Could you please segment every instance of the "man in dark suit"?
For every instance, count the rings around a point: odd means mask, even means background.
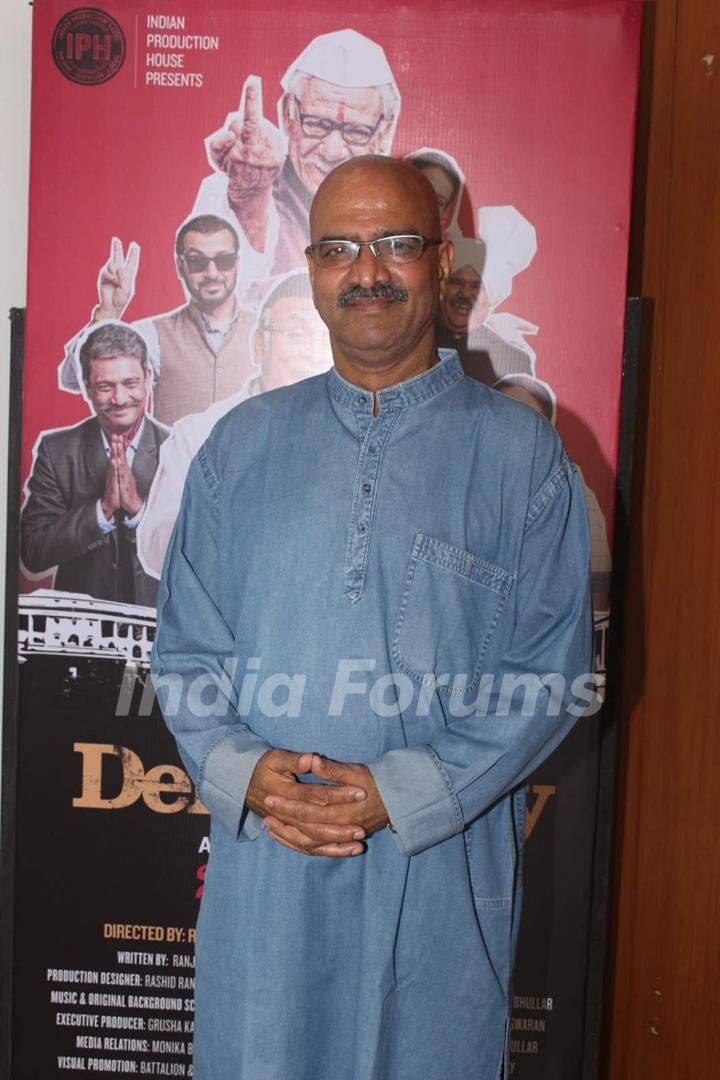
[[[80,349],[79,356],[86,397],[96,415],[72,427],[53,431],[41,437],[36,447],[33,468],[27,484],[28,497],[22,513],[22,561],[29,572],[38,574],[57,567],[54,588],[120,602],[152,606],[156,603],[157,581],[144,573],[136,556],[136,530],[144,511],[146,498],[158,463],[159,448],[169,431],[146,413],[152,382],[146,343],[140,334],[125,324],[107,322],[89,332]]]

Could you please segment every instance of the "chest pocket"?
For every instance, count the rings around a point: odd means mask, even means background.
[[[430,676],[447,679],[437,685],[446,692],[463,694],[474,690],[480,678],[480,667],[513,583],[513,574],[463,549],[418,533],[415,538],[405,580],[392,641],[392,655],[398,668],[419,682]]]

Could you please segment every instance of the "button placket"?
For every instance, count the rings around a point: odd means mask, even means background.
[[[378,478],[383,450],[400,410],[384,408],[377,417],[365,414],[358,415],[358,431],[362,439],[353,489],[353,498],[347,537],[344,594],[351,603],[359,601],[363,593],[378,485]]]

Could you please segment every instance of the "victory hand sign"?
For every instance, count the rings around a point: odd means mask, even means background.
[[[140,249],[137,243],[133,241],[128,246],[127,257],[124,256],[122,243],[118,237],[111,238],[110,257],[101,269],[98,279],[98,289],[99,305],[95,316],[97,321],[108,319],[121,319],[135,292],[135,282],[139,263]]]

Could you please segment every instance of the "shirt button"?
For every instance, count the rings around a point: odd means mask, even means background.
[[[366,482],[362,486],[362,490],[365,494],[369,494],[371,491],[371,484]]]
[[[357,527],[357,531],[360,533],[364,533],[366,531],[366,527],[365,523],[360,522]]]
[[[356,589],[354,589],[349,591],[347,595],[353,601],[359,598],[359,591]]]
[[[223,374],[225,369],[224,368],[223,366],[218,366],[217,369],[217,373],[219,374]]]

